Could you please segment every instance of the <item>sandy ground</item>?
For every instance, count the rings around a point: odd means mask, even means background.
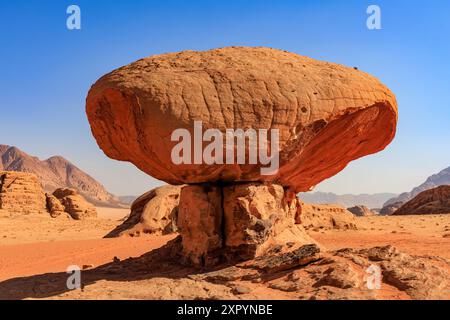
[[[352,231],[339,231],[311,232],[312,237],[330,249],[338,249],[346,247],[361,248],[367,248],[375,246],[392,245],[407,253],[415,255],[433,255],[445,258],[450,259],[450,215],[428,215],[424,216],[383,216],[363,217],[357,218],[358,230]]]
[[[35,278],[50,273],[65,272],[68,266],[73,265],[95,267],[112,262],[116,257],[121,260],[131,257],[137,257],[162,246],[175,236],[149,236],[134,238],[101,239],[118,224],[128,213],[128,209],[119,209],[99,208],[99,218],[91,220],[78,221],[40,217],[24,217],[12,219],[0,219],[0,286],[6,282],[23,277]],[[327,231],[311,232],[312,236],[326,247],[332,249],[351,247],[358,248],[379,246],[390,244],[409,254],[418,255],[432,255],[450,259],[450,215],[431,215],[429,216],[375,217],[357,218],[358,230],[352,231]],[[121,298],[121,292],[112,290],[106,298]],[[132,285],[124,280],[123,290]],[[102,280],[96,284],[101,287]],[[129,298],[134,295],[124,294]]]

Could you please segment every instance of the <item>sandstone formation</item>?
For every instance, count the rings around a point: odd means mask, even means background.
[[[375,213],[365,206],[359,205],[346,209],[349,211],[353,214],[358,217],[373,216],[377,214]]]
[[[390,215],[391,215],[398,209],[403,205],[403,202],[396,202],[386,205],[380,210],[379,214],[383,216]]]
[[[179,209],[180,194],[183,186],[174,186],[168,185],[154,189],[140,196],[132,205],[130,214],[126,221],[104,237],[137,236],[144,234],[164,235],[178,231],[178,223],[185,226],[185,230],[191,230],[185,237],[185,241],[189,241],[189,234],[194,238],[190,242],[199,246],[199,241],[194,237],[200,237],[206,228],[209,233],[214,230],[215,237],[219,238],[221,220],[224,220],[223,226],[227,235],[226,246],[237,248],[245,242],[249,243],[260,237],[264,237],[270,226],[275,224],[279,230],[288,229],[292,232],[293,228],[287,228],[293,219],[297,226],[296,234],[300,235],[302,229],[311,230],[340,230],[357,229],[354,216],[343,207],[330,205],[314,205],[301,202],[292,194],[288,197],[284,196],[285,191],[278,185],[261,185],[255,184],[243,184],[227,186],[220,189],[216,187],[213,198],[205,201],[205,209],[202,205],[206,192],[204,188],[212,188],[212,186],[200,185],[192,186],[184,191],[183,199],[185,199],[184,209],[186,219],[177,221]],[[188,217],[193,208],[197,208],[197,212],[223,207],[223,213],[200,215],[194,219],[194,216]],[[222,247],[222,241],[212,241],[217,249]],[[193,227],[191,220],[198,219],[199,225]],[[286,201],[291,197],[291,207],[287,207]],[[222,204],[222,192],[227,201]],[[217,225],[212,221],[218,217]],[[273,215],[280,211],[282,215]],[[241,207],[246,208],[242,213]],[[205,234],[206,239],[209,234]],[[245,241],[241,239],[251,239]]]
[[[412,199],[420,193],[427,190],[443,185],[450,185],[450,166],[436,174],[432,175],[426,179],[426,181],[420,185],[414,188],[409,192],[402,193],[398,197],[394,197],[388,200],[384,205],[385,206],[398,202],[405,203]]]
[[[172,233],[177,231],[177,221],[180,193],[182,186],[176,186],[166,185],[152,190],[144,194],[135,200],[131,206],[131,212],[127,219],[119,226],[108,234],[106,237],[131,236],[138,236],[142,234],[154,234],[163,235]]]
[[[104,206],[121,206],[120,200],[111,194],[98,182],[64,158],[59,156],[55,156],[42,161],[35,157],[31,156],[15,147],[4,145],[0,145],[0,170],[25,172],[34,173],[37,177],[45,191],[52,194],[58,188],[74,188],[84,197],[92,203]]]
[[[84,199],[75,189],[65,188],[61,188],[56,190],[53,194],[54,197],[59,200],[63,207],[64,207],[64,211],[68,213],[72,218],[76,220],[80,220],[88,218],[95,218],[97,215],[96,208]]]
[[[273,181],[296,192],[305,191],[342,170],[350,161],[384,149],[394,137],[397,119],[397,105],[394,95],[375,78],[361,71],[335,64],[315,60],[288,52],[266,48],[231,47],[201,52],[188,51],[148,57],[114,71],[100,79],[91,89],[87,98],[87,113],[93,134],[102,150],[111,158],[131,162],[143,171],[158,179],[174,184],[217,182]],[[184,128],[193,134],[194,121],[202,121],[205,129],[218,129],[225,133],[225,129],[278,129],[280,134],[280,170],[275,175],[265,176],[260,175],[261,164],[194,164],[174,165],[170,154],[177,142],[170,140],[174,130]]]
[[[354,215],[343,207],[335,205],[326,205],[308,204],[302,202],[300,206],[300,211],[297,217],[297,223],[300,223],[306,230],[357,230],[356,221]]]
[[[181,239],[181,260],[198,265],[207,266],[259,257],[275,247],[294,248],[304,244],[315,244],[302,226],[301,205],[295,193],[309,190],[318,183],[338,173],[351,161],[384,149],[394,137],[397,120],[397,105],[394,95],[374,77],[353,68],[315,60],[284,51],[266,48],[231,47],[201,52],[188,51],[149,57],[116,70],[98,80],[92,87],[87,97],[86,110],[93,134],[102,150],[111,158],[130,162],[153,177],[175,185],[188,184],[181,189],[177,221]],[[243,134],[240,142],[231,146],[220,141],[208,163],[204,158],[203,148],[211,146],[203,135],[207,129],[219,130],[218,140],[234,131],[234,142],[240,139],[236,131],[253,130],[270,136],[267,145],[262,144],[260,136],[256,142],[259,161],[250,161],[256,143]],[[173,138],[173,133],[180,130],[190,136],[189,147],[177,154],[185,160],[178,164],[173,158],[173,151],[180,141]],[[261,170],[268,165],[261,159],[264,155],[279,158],[279,163],[268,176]],[[331,217],[329,223],[335,227],[352,228],[353,224]],[[240,148],[244,150],[244,162],[237,155]]]
[[[450,214],[450,185],[444,185],[428,190],[424,191],[420,193],[414,198],[403,205],[397,210],[392,215],[405,215],[428,214]]]
[[[181,192],[178,221],[182,242],[183,255],[187,261],[197,265],[211,266],[223,262],[229,262],[250,259],[260,256],[275,246],[283,246],[289,243],[302,244],[311,244],[316,243],[306,233],[302,226],[296,223],[296,216],[298,212],[299,204],[297,198],[278,185],[267,183],[248,183],[243,184],[218,186],[214,184],[205,184],[184,186]]]
[[[0,210],[4,210],[4,215],[40,214],[46,214],[46,199],[45,194],[36,176],[29,173],[0,171]]]
[[[65,211],[65,207],[62,204],[59,199],[54,196],[54,195],[46,193],[46,205],[47,209],[50,214],[50,216],[54,218],[64,215]]]

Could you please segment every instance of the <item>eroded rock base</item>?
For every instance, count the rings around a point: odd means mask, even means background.
[[[243,184],[224,185],[210,184],[188,185],[181,190],[177,225],[182,239],[181,248],[181,257],[184,262],[200,266],[212,266],[225,262],[233,262],[247,260],[260,256],[269,250],[279,246],[292,248],[296,246],[316,243],[306,233],[302,226],[296,223],[296,219],[299,212],[299,202],[295,195],[279,185],[268,183],[247,183]]]

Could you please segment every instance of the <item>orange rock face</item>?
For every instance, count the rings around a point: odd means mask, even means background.
[[[176,186],[167,185],[150,190],[138,198],[132,203],[129,217],[119,226],[105,236],[107,238],[126,236],[139,236],[143,234],[152,234],[163,235],[178,231],[177,230],[176,222],[178,214],[178,209],[180,194],[182,186]]]
[[[300,206],[300,210],[296,218],[297,223],[300,223],[305,229],[320,230],[322,229],[327,230],[337,229],[338,230],[357,230],[356,220],[353,214],[343,207],[336,205],[327,205],[309,204],[301,202]]]
[[[3,210],[8,211],[8,215],[35,214],[47,214],[46,205],[46,199],[45,194],[39,181],[34,174],[18,172],[0,171],[0,209]]]
[[[428,214],[450,214],[450,185],[444,185],[428,190],[424,191],[419,194],[414,198],[403,205],[397,210],[392,215],[405,215]]]
[[[59,200],[65,212],[67,212],[72,218],[76,220],[80,220],[88,218],[93,218],[97,217],[97,212],[95,207],[84,199],[75,189],[67,188],[61,188],[54,191],[53,196],[53,202],[57,202],[55,200]]]
[[[114,71],[100,79],[91,89],[87,98],[87,113],[92,131],[99,145],[106,155],[114,159],[131,162],[143,171],[156,178],[174,184],[214,182],[257,181],[271,181],[298,192],[305,191],[342,170],[350,161],[383,150],[394,137],[397,123],[397,106],[394,94],[375,78],[361,71],[335,64],[315,60],[288,52],[266,48],[231,47],[201,52],[188,51],[148,57]],[[172,149],[178,142],[170,139],[174,130],[183,128],[194,134],[194,121],[202,121],[204,129],[218,129],[225,133],[226,129],[279,129],[279,171],[271,176],[261,175],[261,164],[174,164],[171,158]]]

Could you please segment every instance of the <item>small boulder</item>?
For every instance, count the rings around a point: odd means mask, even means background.
[[[376,215],[375,213],[365,206],[361,205],[356,205],[358,206],[351,207],[346,209],[356,216],[359,217],[373,216]]]

